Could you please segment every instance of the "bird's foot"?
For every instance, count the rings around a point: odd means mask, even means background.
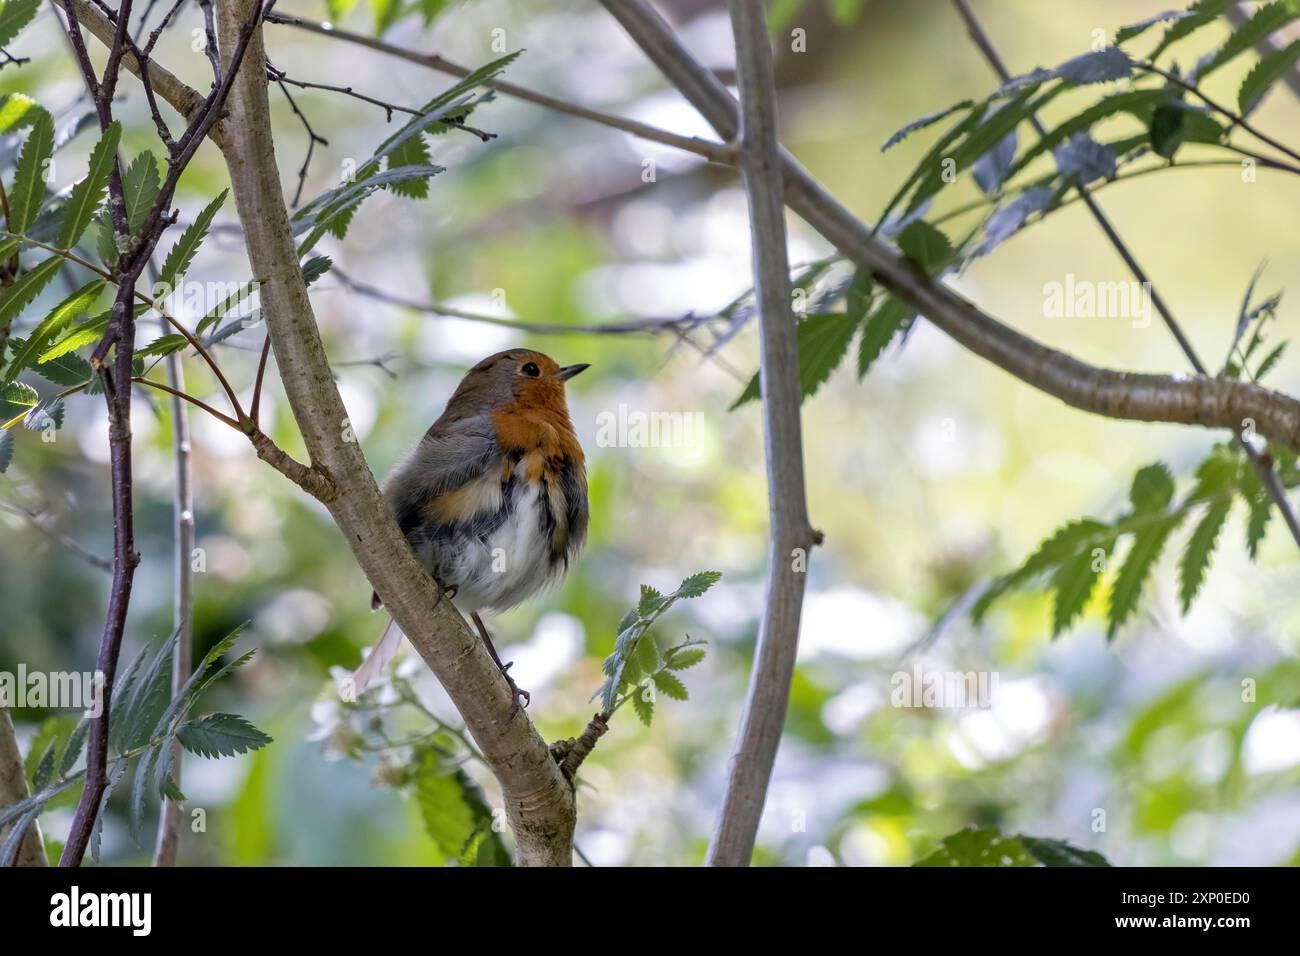
[[[513,661],[500,666],[500,672],[505,679],[512,693],[512,705],[509,717],[513,718],[520,708],[520,699],[524,700],[522,706],[527,707],[531,700],[529,692],[519,687],[508,672],[513,665]]]

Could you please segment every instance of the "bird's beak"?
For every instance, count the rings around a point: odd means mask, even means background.
[[[590,367],[590,364],[576,364],[560,368],[556,374],[558,379],[562,381],[566,381],[577,375]]]

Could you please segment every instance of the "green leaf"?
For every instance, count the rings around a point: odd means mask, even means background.
[[[123,190],[129,230],[132,236],[136,234],[145,221],[161,189],[161,180],[157,162],[153,154],[147,150],[140,153],[129,165],[123,178]]]
[[[15,167],[14,181],[9,193],[9,232],[23,234],[35,220],[45,197],[47,165],[53,153],[54,145],[54,131],[52,117],[43,110],[34,123],[21,151]]]
[[[703,648],[692,647],[670,652],[665,659],[665,666],[672,670],[685,670],[697,665],[705,659],[706,653]]]
[[[674,675],[666,671],[658,671],[653,674],[652,679],[659,692],[674,700],[684,701],[688,699],[688,693],[682,682]]]
[[[234,755],[256,750],[272,742],[272,738],[259,730],[241,716],[224,713],[206,715],[183,724],[177,732],[177,738],[185,749],[197,755],[210,758]]]
[[[703,595],[722,578],[722,572],[716,571],[706,571],[693,574],[685,579],[674,593],[674,597],[689,599],[693,599]]]
[[[1195,142],[1215,144],[1222,140],[1226,132],[1217,122],[1205,114],[1175,100],[1157,107],[1152,113],[1149,128],[1150,143],[1154,152],[1165,159],[1172,160],[1177,151],[1184,143]]]
[[[948,237],[940,230],[923,220],[918,219],[908,224],[899,234],[896,239],[899,248],[928,274],[935,275],[944,269],[954,258],[954,250]]]
[[[0,430],[0,474],[5,473],[12,461],[14,445],[13,433],[8,430]]]
[[[1253,16],[1232,33],[1229,38],[1207,62],[1201,64],[1196,74],[1196,84],[1203,86],[1205,80],[1210,74],[1242,53],[1250,49],[1260,41],[1268,38],[1300,15],[1300,0],[1276,0],[1257,9]]]
[[[1148,58],[1153,61],[1170,46],[1185,38],[1209,23],[1216,22],[1228,7],[1235,4],[1239,0],[1199,0],[1188,9],[1189,16],[1176,21],[1167,29],[1160,42]]]
[[[7,0],[0,8],[0,47],[5,46],[15,39],[21,30],[31,22],[40,6],[40,0]]]
[[[649,686],[639,686],[633,690],[632,703],[635,712],[638,718],[644,726],[649,727],[652,723],[654,712],[654,695]]]
[[[113,694],[114,714],[109,741],[120,750],[142,746],[154,736],[153,731],[161,714],[166,710],[171,697],[171,665],[179,634],[175,633],[164,640],[131,682],[123,687],[122,692]]]
[[[1157,462],[1141,469],[1135,474],[1129,496],[1135,511],[1140,512],[1156,511],[1166,508],[1172,500],[1175,487],[1173,478],[1167,467],[1162,463]]]
[[[660,657],[657,645],[653,637],[645,633],[637,643],[636,662],[641,673],[645,675],[653,674],[660,666]]]
[[[159,273],[158,282],[168,289],[174,289],[182,279],[207,234],[214,216],[224,203],[229,190],[223,190],[218,196],[205,206],[195,219],[184,231],[168,254]]]
[[[1053,619],[1053,638],[1068,629],[1082,612],[1093,592],[1115,543],[1114,536],[1102,545],[1081,551],[1061,564],[1057,569],[1052,580],[1054,592]]]
[[[1180,513],[1156,520],[1140,528],[1134,533],[1132,543],[1112,589],[1108,620],[1108,640],[1113,639],[1121,625],[1129,618],[1136,608],[1143,587],[1168,537],[1184,516]]]
[[[968,827],[943,839],[937,850],[913,865],[928,867],[1011,867],[1044,866],[1109,866],[1106,860],[1097,853],[1074,847],[1062,841],[1004,834],[992,827]]]
[[[1240,489],[1249,509],[1246,531],[1246,540],[1248,555],[1252,561],[1256,560],[1260,543],[1265,535],[1272,512],[1273,503],[1271,498],[1253,467],[1242,467],[1240,477]]]
[[[195,337],[201,337],[207,330],[230,312],[251,298],[261,284],[257,280],[241,284],[238,288],[219,303],[206,315],[199,322],[195,328]]]
[[[975,105],[974,101],[967,99],[954,104],[947,108],[920,118],[907,124],[890,136],[881,148],[882,153],[887,151],[905,139],[913,133],[928,127],[958,111],[972,109]]]
[[[46,259],[17,279],[13,285],[5,289],[0,289],[0,327],[6,326],[22,312],[44,289],[57,273],[62,261],[57,255]]]
[[[1051,130],[1024,153],[1011,167],[1005,179],[1013,177],[1033,161],[1078,133],[1089,129],[1102,120],[1121,112],[1137,112],[1169,99],[1171,94],[1164,89],[1148,90],[1143,89],[1124,92],[1106,97]]]
[[[427,144],[422,135],[416,135],[405,141],[387,157],[387,164],[390,169],[394,168],[420,166],[428,168],[433,165]],[[394,194],[409,198],[425,198],[428,194],[428,176],[395,181],[387,187]]]
[[[856,317],[843,313],[806,316],[797,326],[797,337],[799,356],[801,396],[805,398],[813,395],[840,362],[846,352],[859,323]],[[757,372],[729,410],[733,410],[759,397],[760,393],[759,376]]]
[[[64,207],[63,224],[59,240],[59,248],[70,249],[77,244],[103,200],[112,170],[116,161],[121,129],[120,123],[114,119],[91,152],[87,175],[73,189]]]
[[[1144,33],[1153,26],[1159,23],[1180,19],[1186,16],[1185,12],[1173,10],[1165,12],[1148,18],[1136,23],[1122,27],[1117,32],[1114,41],[1115,45],[1120,45]]]
[[[863,377],[888,345],[914,318],[916,314],[904,303],[890,294],[881,300],[879,304],[867,319],[859,344],[858,367],[858,378]]]
[[[1260,363],[1255,372],[1254,377],[1256,381],[1261,380],[1277,363],[1281,358],[1289,343],[1284,341],[1276,346]]]
[[[163,357],[182,350],[188,346],[189,342],[184,336],[178,333],[163,335],[143,348],[136,350],[134,354],[137,358],[156,357]]]
[[[1038,549],[1014,571],[998,579],[990,585],[972,607],[971,615],[974,622],[979,623],[995,600],[1009,590],[1059,566],[1081,552],[1090,552],[1093,547],[1102,546],[1115,535],[1114,529],[1092,518],[1075,520],[1060,528],[1039,545]]]
[[[878,220],[879,225],[888,222],[891,213],[921,179],[936,166],[940,163],[949,147],[976,126],[989,108],[989,101],[976,105],[967,116],[948,130],[923,157],[886,205]]]
[[[83,315],[93,306],[105,286],[105,281],[98,279],[87,284],[59,303],[33,331],[22,347],[15,354],[4,375],[4,381],[13,381],[22,370],[33,364],[50,343],[69,323]]]
[[[648,585],[642,584],[640,588],[640,597],[637,608],[638,615],[643,618],[649,617],[663,605],[664,597],[658,590]]]
[[[1300,59],[1300,40],[1296,40],[1284,48],[1266,56],[1259,61],[1243,81],[1238,93],[1238,106],[1243,115],[1249,114],[1256,108],[1273,84],[1293,70]]]
[[[1232,506],[1232,498],[1210,505],[1197,525],[1180,560],[1179,571],[1182,608],[1184,615],[1188,612],[1204,581],[1207,569],[1220,532]]]
[[[17,416],[24,415],[39,402],[38,393],[28,385],[18,382],[0,384],[0,424],[9,422]]]

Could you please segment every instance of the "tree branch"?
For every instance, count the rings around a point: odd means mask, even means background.
[[[351,430],[330,369],[301,274],[280,185],[269,114],[266,71],[243,70],[231,90],[226,157],[253,270],[261,279],[260,293],[283,386],[313,462],[333,482],[338,494],[325,502],[360,565],[393,617],[443,684],[502,787],[506,812],[516,838],[518,862],[527,865],[571,865],[575,813],[573,791],[522,708],[512,714],[512,695],[484,647],[418,561],[390,513]],[[250,0],[220,0],[217,6],[219,36],[232,36],[250,7]],[[253,63],[265,61],[261,29],[254,31],[248,52]]]
[[[1202,425],[1237,430],[1250,419],[1258,433],[1300,451],[1300,401],[1252,384],[1194,376],[1175,377],[1115,371],[1092,366],[1045,346],[997,321],[933,278],[877,236],[824,189],[783,149],[786,204],[846,257],[873,274],[881,285],[964,347],[1026,383],[1081,410],[1117,419]],[[727,141],[735,137],[738,127],[736,103],[723,86],[681,46],[670,27],[644,0],[600,0],[665,75]]]
[[[1113,247],[1117,251],[1136,280],[1148,290],[1153,304],[1195,371],[1202,376],[1209,374],[1180,325],[1146,273],[1087,187],[1081,181],[1076,188],[1081,198]],[[1295,541],[1300,547],[1300,523],[1272,467],[1242,434],[1243,428],[1236,428],[1234,433],[1276,505]],[[952,0],[973,40],[995,72],[1005,84],[1012,76],[966,0]],[[1028,118],[1040,138],[1047,136],[1047,130],[1032,112]]]
[[[16,731],[7,707],[0,703],[0,807],[5,807],[27,799],[30,795],[22,755],[17,742]],[[19,846],[14,862],[15,867],[43,867],[48,865],[39,823],[33,819]]]
[[[744,710],[724,798],[706,861],[712,866],[744,866],[749,864],[785,719],[795,664],[808,554],[821,537],[808,522],[800,415],[802,401],[796,326],[792,309],[772,59],[762,6],[753,0],[728,0],[735,43],[742,118],[739,149],[740,168],[748,199],[761,356],[760,363],[771,531],[766,599]]]

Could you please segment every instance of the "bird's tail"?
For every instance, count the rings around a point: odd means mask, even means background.
[[[394,657],[404,635],[395,620],[391,620],[379,640],[369,652],[358,669],[353,674],[354,689],[357,694],[362,693],[366,688]]]

